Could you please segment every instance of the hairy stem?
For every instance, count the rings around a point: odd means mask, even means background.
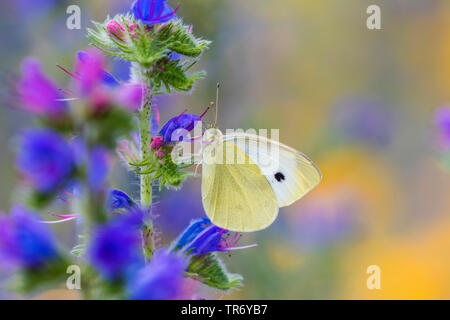
[[[151,119],[152,97],[151,89],[146,87],[139,116],[141,155],[141,159],[147,159],[150,155],[150,145],[151,141],[150,126]],[[152,201],[152,178],[151,174],[145,174],[140,176],[140,186],[141,204],[145,210],[151,211]],[[151,217],[150,215],[146,220],[142,231],[143,235],[143,247],[145,256],[148,261],[151,257],[154,251],[153,230],[153,225]],[[141,170],[146,171],[145,166]]]

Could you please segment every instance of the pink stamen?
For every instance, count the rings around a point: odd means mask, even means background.
[[[80,80],[82,79],[78,76],[70,72],[61,66],[60,65],[56,65],[57,67],[67,74],[74,78],[78,80]]]
[[[209,111],[210,107],[207,107],[206,109],[199,117],[202,119],[203,116]],[[185,127],[188,128],[195,123],[195,119],[194,121],[192,121]],[[202,137],[195,137],[197,138],[192,138],[191,141],[193,141],[197,140]],[[186,109],[175,121],[179,119],[180,116],[181,118],[181,115],[187,111]],[[184,137],[188,134],[186,133],[183,137]]]
[[[188,33],[192,33],[193,31],[193,25],[190,25],[188,31]]]
[[[64,189],[60,191],[70,196],[71,197],[77,197],[75,195]]]
[[[163,19],[169,17],[173,15],[177,12],[180,7],[180,4],[178,4],[176,8],[172,11],[173,12],[161,17],[159,15],[156,19],[155,17],[155,21],[157,19]],[[161,14],[162,14],[164,7],[163,8],[160,13]]]
[[[65,219],[71,218],[75,218],[79,216],[78,214],[66,214],[68,215],[61,214],[57,214],[50,212],[49,212],[51,215],[57,217]]]
[[[239,241],[241,237],[241,235],[239,235],[239,236],[236,240],[236,241],[227,246],[226,246],[221,249],[226,250],[230,248],[235,246]]]
[[[231,242],[232,242],[237,238],[238,234],[237,232],[231,239],[227,241],[221,242],[221,245],[225,245]]]
[[[201,120],[205,114],[209,111],[210,107],[207,107],[205,111],[200,115]]]
[[[61,197],[59,197],[57,198],[63,201],[68,204],[71,204],[71,202]]]
[[[66,95],[70,97],[74,97],[74,95],[70,90],[66,89],[59,88],[61,89],[58,89]]]
[[[174,122],[178,121],[181,117],[183,115],[189,110],[185,109],[176,119],[175,118],[173,122]]]

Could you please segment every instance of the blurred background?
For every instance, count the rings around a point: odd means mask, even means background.
[[[264,231],[245,235],[239,244],[258,243],[258,247],[222,256],[230,271],[242,274],[246,280],[243,289],[222,297],[226,299],[450,299],[450,174],[439,162],[434,141],[433,111],[450,101],[450,2],[446,0],[346,0],[338,1],[258,0],[179,0],[181,7],[178,13],[186,23],[193,24],[195,34],[213,41],[211,49],[201,59],[196,69],[207,70],[207,77],[198,83],[193,94],[158,98],[158,103],[164,122],[187,107],[190,112],[200,114],[214,97],[216,81],[221,81],[219,124],[221,128],[280,128],[280,140],[310,156],[321,170],[324,178],[318,187],[297,203],[282,209],[276,222]],[[7,0],[0,2],[0,74],[3,84],[20,75],[20,62],[27,56],[36,56],[44,62],[46,72],[63,84],[70,81],[54,64],[71,66],[76,52],[89,45],[84,33],[92,20],[102,21],[109,15],[127,11],[132,0],[67,1],[63,0]],[[166,245],[195,217],[203,216],[200,189],[200,178],[188,180],[181,190],[158,193],[156,226],[161,233],[160,245]],[[14,166],[14,139],[23,127],[32,123],[30,116],[2,101],[0,112],[0,211],[8,211],[11,205],[21,200],[16,186],[18,181]],[[113,185],[137,196],[137,180],[118,162],[111,180]],[[371,3],[381,6],[381,30],[368,30],[366,9]],[[66,8],[72,4],[80,5],[82,18],[80,30],[68,30]],[[366,285],[369,265],[379,265],[381,273],[381,290],[369,290]],[[122,81],[128,80],[128,64],[111,59],[109,70]],[[74,226],[70,224],[55,226],[69,248],[75,240]],[[8,87],[2,84],[3,94]]]

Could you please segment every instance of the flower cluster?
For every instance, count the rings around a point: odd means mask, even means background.
[[[182,113],[173,117],[159,128],[159,111],[151,98],[164,92],[191,90],[195,81],[203,76],[202,72],[192,73],[188,72],[208,45],[208,41],[194,37],[191,26],[184,25],[166,0],[137,0],[132,4],[130,12],[95,24],[96,30],[89,30],[88,35],[95,48],[77,52],[73,68],[57,65],[68,77],[70,84],[67,88],[59,85],[44,73],[41,63],[36,58],[27,58],[22,65],[22,75],[16,86],[19,96],[18,107],[36,116],[37,125],[22,132],[18,140],[16,166],[28,196],[24,198],[33,211],[22,205],[14,206],[9,215],[0,214],[0,253],[1,265],[18,271],[22,278],[23,290],[28,293],[52,284],[60,283],[65,279],[67,267],[73,263],[81,266],[83,281],[82,293],[85,298],[117,299],[170,299],[191,298],[192,294],[185,291],[186,281],[196,281],[221,290],[229,290],[241,285],[242,276],[228,273],[217,253],[254,246],[236,247],[242,236],[214,226],[207,218],[192,221],[170,247],[156,247],[153,224],[152,203],[153,186],[180,187],[185,178],[194,174],[185,170],[186,166],[172,162],[171,154],[179,142],[187,140],[186,135],[201,121],[208,109],[201,115]],[[123,191],[109,187],[110,173],[114,160],[114,149],[140,179],[141,198],[135,199]],[[74,221],[80,229],[79,242],[67,254],[59,244],[48,224]],[[124,83],[105,70],[105,53],[131,62],[132,81]],[[61,220],[48,220],[39,217],[33,210],[44,210]],[[70,213],[55,213],[52,207],[62,203],[69,207]]]
[[[173,91],[187,91],[191,90],[195,81],[203,77],[203,72],[188,73],[204,50],[208,48],[210,42],[193,36],[191,26],[184,25],[175,13],[179,8],[173,9],[167,4],[167,0],[136,0],[132,7],[132,12],[124,15],[118,15],[111,19],[109,18],[103,23],[95,23],[95,29],[88,29],[88,35],[93,45],[107,53],[135,63],[132,73],[137,77],[143,76],[148,80],[154,95]]]

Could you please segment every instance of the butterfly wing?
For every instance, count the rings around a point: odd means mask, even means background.
[[[202,201],[206,213],[213,223],[220,227],[233,231],[242,232],[258,231],[267,227],[275,220],[278,213],[278,207],[276,197],[270,184],[256,164],[252,162],[250,158],[232,144],[225,141],[221,141],[207,147],[203,153],[202,170]],[[245,163],[236,164],[231,161],[217,161],[221,156],[229,153],[239,154],[245,158]]]
[[[300,199],[318,184],[322,177],[320,170],[317,167],[308,157],[294,149],[278,142],[261,136],[243,133],[236,133],[223,136],[223,140],[235,146],[242,151],[260,168],[262,173],[270,184],[276,196],[279,207],[287,206]]]

